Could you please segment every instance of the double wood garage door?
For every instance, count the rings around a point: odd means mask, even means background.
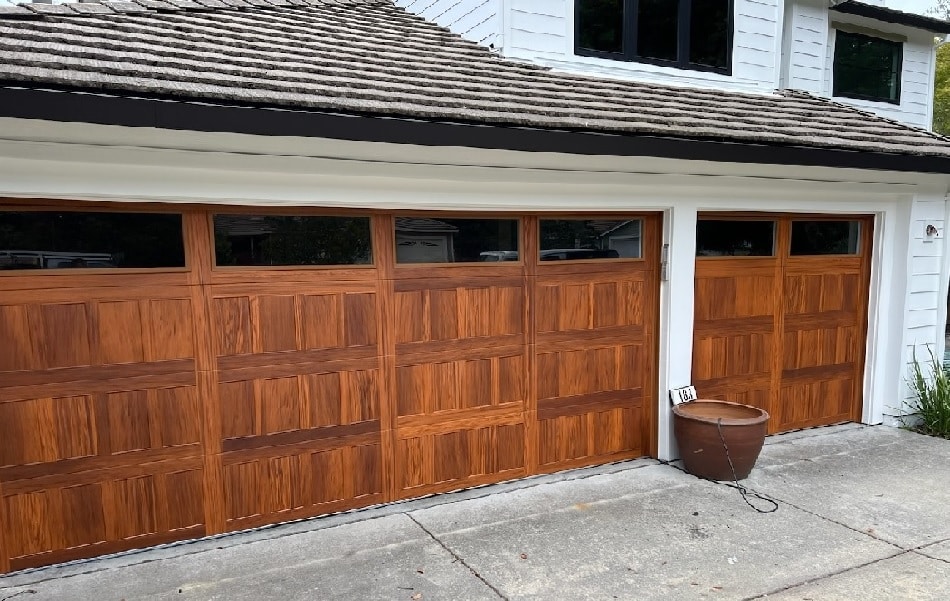
[[[259,217],[231,208],[227,220],[200,206],[180,213],[182,268],[116,269],[128,255],[0,253],[8,268],[26,260],[34,269],[0,272],[0,550],[0,572],[267,524],[556,470],[655,453],[658,215],[625,215],[608,222],[587,219],[584,232],[598,250],[552,249],[536,216],[513,220],[515,247],[477,253],[482,263],[453,263],[451,237],[462,235],[445,217],[364,214],[369,243],[357,265],[342,267],[224,267],[278,247],[263,237]],[[10,206],[5,209],[31,214],[75,211],[72,205]],[[227,228],[241,241],[223,249],[216,229]],[[545,233],[563,239],[567,221]],[[413,264],[421,256],[444,263]],[[112,230],[120,238],[135,224]],[[336,251],[324,247],[316,262]]]
[[[870,217],[701,214],[697,231],[693,379],[700,396],[725,399],[761,407],[770,413],[769,430],[775,432],[861,419],[872,222]]]

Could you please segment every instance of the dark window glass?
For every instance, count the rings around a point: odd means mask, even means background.
[[[669,0],[639,0],[637,19],[637,53],[638,57],[675,61],[678,56],[678,2]]]
[[[618,53],[623,52],[623,0],[578,0],[577,26],[578,38],[577,43],[579,47],[603,52]]]
[[[717,220],[698,220],[697,225],[697,256],[703,257],[724,256],[772,256],[774,252],[774,239],[775,225],[773,221],[739,221]]]
[[[86,268],[148,268],[185,266],[181,214],[138,213],[29,211],[22,212],[0,211],[0,270],[19,269]]]
[[[642,254],[642,220],[583,220],[567,219],[551,220],[541,219],[540,224],[540,261],[588,259],[627,258],[640,258]]]
[[[307,216],[220,214],[214,215],[215,247],[216,264],[220,266],[275,266],[368,264],[372,262],[370,220],[365,217]]]
[[[578,53],[616,59],[646,62],[686,69],[729,73],[731,64],[732,24],[733,0],[576,0],[576,49]]]
[[[440,263],[518,260],[518,244],[519,228],[517,219],[468,219],[397,217],[395,221],[396,259],[398,263]]]
[[[833,95],[840,96],[884,101],[895,103],[899,102],[902,61],[902,43],[841,31],[836,31],[833,73]]]
[[[860,221],[793,221],[791,236],[791,255],[857,254],[860,236]]]
[[[690,28],[689,63],[724,69],[728,67],[728,59],[730,11],[730,0],[694,0],[691,5]]]

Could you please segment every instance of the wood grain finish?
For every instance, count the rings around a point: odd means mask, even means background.
[[[696,267],[693,379],[700,396],[724,399],[760,407],[770,412],[769,432],[775,432],[860,419],[873,219],[866,217],[835,217],[861,221],[861,253],[853,256],[790,256],[791,222],[808,217],[787,215],[763,215],[755,218],[776,220],[776,256],[697,258]]]
[[[21,273],[0,276],[0,342],[6,350],[0,363],[0,572],[306,517],[556,470],[655,453],[658,215],[643,215],[645,259],[555,264],[537,260],[538,218],[521,217],[522,261],[496,264],[395,265],[393,214],[371,212],[374,265],[336,268],[220,268],[213,266],[212,208],[191,206],[183,209],[186,269]],[[789,369],[810,369],[815,366],[795,363]],[[795,326],[808,326],[809,312]],[[121,205],[123,211],[150,208]]]

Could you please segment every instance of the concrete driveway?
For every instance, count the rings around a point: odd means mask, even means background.
[[[383,599],[387,600],[608,599],[843,599],[950,599],[950,442],[889,428],[848,425],[770,437],[747,485],[780,501],[778,512],[760,515],[747,506],[733,487],[696,479],[673,466],[642,460],[548,476],[243,533],[0,578],[0,600],[33,601],[58,599],[122,600],[264,600]]]

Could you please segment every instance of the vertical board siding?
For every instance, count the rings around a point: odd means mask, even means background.
[[[501,0],[395,0],[396,5],[449,29],[465,38],[485,46],[498,45],[502,34],[500,14]]]

